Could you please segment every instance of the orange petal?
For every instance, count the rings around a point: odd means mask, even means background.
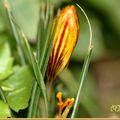
[[[68,6],[64,8],[60,11],[60,15],[59,17],[57,26],[52,47],[52,51],[50,57],[47,69],[46,75],[48,79],[49,80],[53,79],[54,80],[59,73],[64,69],[69,60],[75,46],[77,41],[79,28],[78,19],[75,7],[72,5],[73,6]]]

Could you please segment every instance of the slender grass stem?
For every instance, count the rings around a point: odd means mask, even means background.
[[[46,107],[46,113],[47,111],[46,116],[48,116],[48,100],[46,91],[46,87],[45,86],[43,77],[41,71],[40,71],[38,63],[35,57],[32,52],[28,42],[23,32],[21,30],[21,33],[23,37],[24,43],[27,49],[28,53],[30,57],[30,59],[32,63],[33,70],[37,81],[40,89],[43,95]]]
[[[34,106],[33,110],[34,108],[32,115],[33,119],[34,118],[36,117],[39,110],[39,102],[41,93],[38,88],[37,86],[36,94],[37,92],[35,99]],[[40,117],[40,116],[39,115],[39,117]]]
[[[33,112],[32,108],[33,110],[34,100],[36,99],[34,99],[36,95],[37,87],[38,85],[36,81],[35,80],[33,87],[33,91],[32,92],[30,104],[28,112],[28,116],[26,117],[31,118],[32,116]]]
[[[21,45],[19,36],[17,32],[16,28],[13,23],[11,19],[11,15],[10,6],[7,1],[8,0],[4,0],[4,5],[6,9],[8,18],[9,18],[9,20],[12,30],[14,36],[17,44],[18,50],[19,55],[20,59],[22,65],[25,64],[25,60],[24,56]]]
[[[76,98],[75,103],[73,108],[73,112],[72,113],[71,118],[74,118],[77,112],[79,103],[80,101],[81,90],[83,86],[83,83],[85,79],[86,75],[88,71],[89,63],[90,65],[90,60],[92,49],[92,47],[89,51],[89,52],[84,62],[84,63],[81,74],[79,87]]]
[[[75,102],[72,113],[71,118],[77,117],[76,116],[76,114],[78,110],[78,106],[80,101],[81,90],[83,86],[83,83],[85,79],[86,75],[88,71],[88,69],[90,62],[91,55],[93,47],[92,44],[92,31],[90,22],[88,17],[84,10],[83,11],[82,7],[77,4],[76,4],[83,13],[87,21],[89,27],[90,37],[89,41],[88,52],[84,62],[81,74],[80,78],[80,82],[77,94]]]

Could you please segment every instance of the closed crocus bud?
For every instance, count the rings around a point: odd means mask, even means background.
[[[47,68],[46,74],[47,80],[47,82],[52,82],[60,72],[64,69],[68,62],[72,53],[77,41],[79,29],[78,17],[76,12],[76,8],[72,5],[73,6],[68,6],[64,8],[60,11],[60,14],[57,23],[56,30],[54,38],[52,47],[52,51],[50,55],[49,62]]]

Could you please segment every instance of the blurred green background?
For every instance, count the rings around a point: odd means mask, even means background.
[[[120,0],[70,0],[72,1],[66,0],[51,0],[55,7],[55,9],[61,8],[68,4],[73,4],[77,3],[84,9],[88,16],[90,20],[92,26],[93,34],[93,43],[94,47],[92,55],[92,58],[89,71],[85,82],[83,87],[81,99],[78,113],[78,117],[120,117],[120,112],[111,111],[111,105],[120,105]],[[79,39],[76,47],[70,61],[68,68],[63,71],[59,77],[60,80],[56,80],[54,93],[59,90],[62,91],[65,98],[69,96],[71,97],[75,97],[77,91],[81,69],[86,55],[89,41],[89,30],[87,22],[82,12],[77,8],[79,18],[80,26]],[[39,7],[42,0],[9,0],[10,4],[11,4],[13,13],[17,23],[19,24],[29,39],[30,43],[34,46],[36,42],[35,40],[36,38],[38,21],[39,17]],[[7,20],[5,11],[3,6],[3,2],[4,1],[0,0],[0,41],[7,40],[11,46],[12,55],[14,56],[14,52],[13,50],[15,46],[15,41],[11,33],[8,21]]]

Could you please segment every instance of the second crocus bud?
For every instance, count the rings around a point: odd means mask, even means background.
[[[76,11],[75,7],[72,5],[73,6],[68,6],[64,8],[60,11],[60,15],[59,16],[56,30],[53,42],[52,49],[50,56],[49,61],[47,68],[46,74],[47,80],[47,82],[52,82],[60,72],[64,69],[68,62],[72,53],[77,41],[79,29],[78,17]]]

